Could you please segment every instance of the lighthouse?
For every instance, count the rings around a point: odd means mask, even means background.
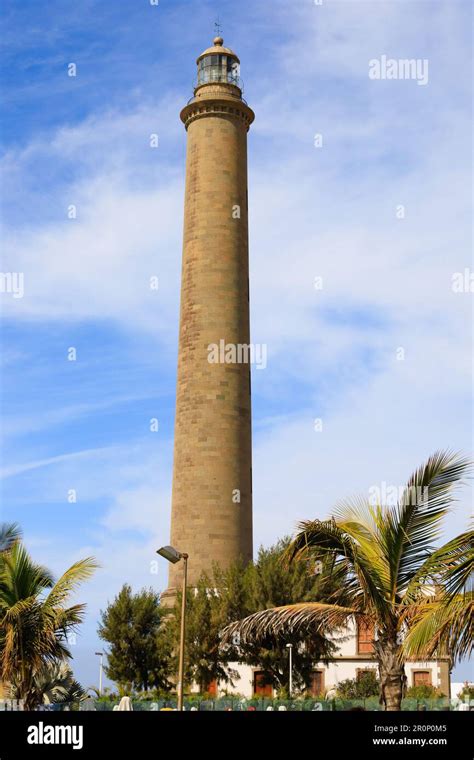
[[[188,578],[190,585],[195,585],[203,571],[211,572],[214,561],[224,568],[239,558],[249,561],[252,557],[251,374],[249,361],[211,361],[212,346],[250,346],[249,302],[247,134],[255,115],[244,100],[239,58],[219,37],[197,58],[197,76],[193,97],[182,110],[180,116],[187,132],[187,146],[177,388],[174,447],[171,528],[170,544],[188,555]],[[170,604],[182,582],[182,562],[170,566],[169,584],[162,601]]]

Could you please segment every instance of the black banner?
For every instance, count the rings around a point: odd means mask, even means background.
[[[396,713],[368,712],[279,712],[169,712],[78,712],[74,713],[0,712],[0,760],[16,760],[21,757],[96,757],[106,751],[108,758],[136,757],[136,751],[168,752],[179,758],[186,751],[194,753],[204,750],[209,753],[220,755],[237,750],[245,757],[255,757],[256,752],[277,753],[277,758],[293,746],[292,754],[311,752],[311,757],[320,757],[320,751],[331,752],[335,760],[343,753],[363,753],[372,757],[396,756],[408,752],[412,757],[429,758],[447,757],[457,760],[471,760],[473,756],[472,714],[453,712]]]

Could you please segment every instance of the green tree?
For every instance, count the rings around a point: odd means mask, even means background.
[[[56,582],[48,569],[33,562],[30,556],[20,541],[20,533],[17,526],[3,526],[0,531],[0,679],[17,698],[24,700],[25,709],[33,709],[43,698],[37,686],[37,678],[47,665],[64,661],[72,657],[68,645],[68,635],[74,632],[82,621],[85,609],[85,604],[66,605],[70,596],[80,583],[90,578],[98,564],[91,558],[75,562]]]
[[[336,590],[328,594],[324,602],[312,602],[269,609],[237,623],[226,631],[227,637],[237,632],[248,638],[300,629],[312,629],[315,633],[328,626],[337,632],[352,620],[374,626],[377,634],[373,644],[380,676],[380,700],[387,710],[399,710],[406,681],[404,666],[406,655],[403,640],[417,616],[426,614],[426,591],[431,588],[434,592],[447,578],[448,571],[457,581],[468,574],[473,550],[464,534],[437,549],[435,543],[439,536],[441,523],[450,510],[454,487],[462,481],[471,465],[467,460],[448,452],[437,452],[410,477],[397,506],[373,505],[363,498],[342,504],[329,521],[306,521],[300,524],[300,530],[287,552],[289,563],[306,558],[330,561],[330,575],[341,575]],[[454,621],[448,628],[449,636],[437,636],[440,645],[447,641],[453,649],[465,654],[472,645],[472,624],[463,638],[464,624],[461,631]],[[445,605],[456,592],[448,587],[443,590]]]
[[[245,565],[239,561],[225,571],[215,565],[211,576],[203,575],[196,588],[189,592],[187,602],[186,665],[185,669],[186,683],[198,683],[202,691],[206,692],[213,680],[232,684],[236,674],[230,663],[240,662],[259,667],[263,672],[263,681],[280,690],[287,688],[289,681],[289,655],[286,644],[293,644],[293,681],[295,690],[309,687],[315,662],[329,657],[336,647],[322,632],[310,637],[300,633],[278,636],[269,635],[257,642],[251,638],[243,638],[222,644],[222,629],[235,619],[266,608],[270,604],[286,604],[303,599],[317,599],[321,593],[326,593],[327,577],[323,582],[321,573],[308,572],[307,562],[295,563],[288,567],[283,564],[282,557],[290,542],[287,537],[268,549],[260,548],[256,562]],[[181,599],[178,594],[172,625],[175,652],[179,649],[179,639]]]
[[[284,538],[268,549],[260,548],[256,562],[248,566],[245,579],[245,597],[247,614],[264,610],[271,606],[279,606],[308,601],[317,601],[327,593],[327,586],[332,584],[323,573],[323,563],[309,563],[305,560],[289,564],[282,561],[290,544],[290,538]],[[287,644],[292,644],[292,672],[294,692],[306,690],[311,684],[311,674],[316,662],[328,659],[336,647],[327,637],[327,631],[321,630],[309,637],[304,631],[286,631],[276,636],[269,630],[256,641],[254,637],[242,636],[236,652],[231,654],[242,662],[261,669],[263,673],[262,683],[268,684],[280,691],[287,690],[289,683],[289,655]]]
[[[168,678],[170,674],[172,655],[170,634],[167,625],[163,623],[164,612],[161,607],[159,594],[151,589],[143,589],[134,595],[130,586],[125,584],[115,599],[101,614],[101,621],[98,631],[100,637],[111,646],[107,656],[107,664],[104,668],[107,676],[122,687],[129,686],[136,690],[146,690],[154,688],[167,689],[171,687]]]
[[[208,693],[211,683],[215,680],[226,683],[232,683],[233,672],[229,665],[229,660],[220,650],[221,608],[215,592],[215,579],[211,580],[207,575],[203,573],[196,587],[188,591],[186,603],[186,633],[185,666],[184,680],[186,685],[193,683],[198,685],[201,693]],[[167,622],[174,644],[173,671],[178,672],[178,658],[180,634],[181,606],[181,592],[177,596],[174,613]]]

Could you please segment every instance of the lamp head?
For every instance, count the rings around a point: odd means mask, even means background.
[[[157,553],[168,561],[174,564],[178,562],[184,555],[173,547],[171,546],[164,546],[157,550]]]

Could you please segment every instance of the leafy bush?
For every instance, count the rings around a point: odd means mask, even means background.
[[[415,699],[419,700],[426,699],[435,699],[439,697],[445,696],[438,688],[425,684],[409,687],[406,693],[406,698],[410,699]]]
[[[368,698],[374,696],[378,696],[379,692],[379,681],[377,677],[375,669],[362,673],[360,677],[355,679],[347,679],[339,683],[336,694],[340,699],[355,700]]]
[[[467,685],[469,686],[463,686],[462,690],[456,695],[460,700],[465,701],[466,699],[473,700],[474,700],[474,686]]]

